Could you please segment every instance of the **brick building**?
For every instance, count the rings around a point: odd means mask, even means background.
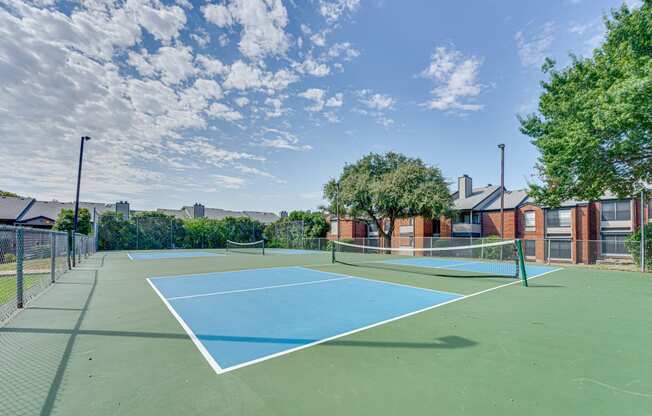
[[[545,262],[549,261],[591,264],[600,261],[626,261],[631,258],[625,244],[625,239],[640,226],[640,200],[635,198],[620,200],[615,195],[607,194],[598,201],[566,201],[556,208],[549,208],[538,205],[528,196],[526,190],[504,191],[504,234],[503,239],[523,239],[526,258],[531,261]],[[500,202],[500,186],[490,185],[473,188],[473,181],[467,174],[458,179],[456,191],[452,194],[455,212],[452,218],[429,219],[421,217],[397,219],[392,239],[392,247],[425,247],[431,238],[473,238],[500,236],[501,225]],[[380,236],[375,225],[363,220],[349,218],[341,222],[341,239],[366,239],[367,244]],[[649,222],[652,210],[651,201],[644,201],[644,222]]]

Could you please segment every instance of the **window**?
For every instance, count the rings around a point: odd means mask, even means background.
[[[627,238],[627,234],[602,234],[602,254],[621,255],[628,255],[629,253],[625,245],[625,239]]]
[[[459,223],[472,224],[480,224],[480,213],[475,213],[471,214],[470,212],[460,214],[458,220]]]
[[[333,235],[338,235],[338,221],[336,218],[335,220],[331,220],[330,227],[330,234]]]
[[[524,241],[525,245],[525,257],[535,257],[536,255],[536,241],[534,240],[526,240]]]
[[[415,218],[412,217],[408,218],[408,220],[407,225],[409,226],[413,226],[414,224],[414,219]]]
[[[602,203],[602,221],[626,221],[631,220],[631,208],[630,201],[607,201]]]
[[[409,237],[413,236],[413,229],[412,227],[408,225],[409,226],[400,226],[399,229],[399,233],[400,237]]]
[[[572,259],[572,245],[570,240],[553,240],[547,240],[548,246],[548,259]]]
[[[535,212],[533,211],[526,211],[524,214],[524,220],[525,230],[528,231],[534,231],[536,227],[535,216]]]
[[[548,211],[547,216],[546,222],[548,227],[571,227],[571,211],[568,209],[560,209],[558,210],[552,210]]]

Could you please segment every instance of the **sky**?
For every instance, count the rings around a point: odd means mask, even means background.
[[[506,188],[522,188],[535,179],[536,148],[520,133],[517,115],[536,112],[544,58],[551,57],[561,68],[570,62],[569,54],[588,56],[604,37],[603,16],[623,0],[440,1],[424,0],[222,0],[216,1],[166,0],[140,0],[110,1],[0,0],[0,189],[42,199],[73,200],[80,136],[92,136],[86,145],[81,200],[104,202],[128,200],[135,209],[176,208],[196,202],[225,209],[272,211],[315,208],[322,203],[322,185],[368,152],[398,151],[440,168],[455,189],[457,176],[470,174],[476,186],[499,183],[499,143],[506,144]],[[638,0],[625,1],[632,8],[641,4]]]

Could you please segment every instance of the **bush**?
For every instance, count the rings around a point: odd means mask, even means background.
[[[16,261],[17,260],[15,255],[10,253],[8,253],[4,255],[4,259],[3,263],[15,263]]]
[[[641,243],[641,228],[639,228],[625,240],[625,245],[629,253],[630,253],[637,265],[641,265],[640,247]],[[648,223],[645,227],[645,264],[646,270],[650,271],[652,268],[652,223]]]

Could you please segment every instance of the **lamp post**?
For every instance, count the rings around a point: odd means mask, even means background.
[[[501,157],[500,174],[500,235],[501,239],[504,239],[504,160],[505,144],[499,144],[498,147],[500,150]]]
[[[75,238],[77,231],[78,224],[79,204],[80,185],[82,169],[82,165],[84,148],[84,143],[90,140],[90,136],[81,136],[80,146],[79,161],[76,191],[75,208],[74,212],[73,229],[72,238],[73,268],[76,264],[76,249]]]

